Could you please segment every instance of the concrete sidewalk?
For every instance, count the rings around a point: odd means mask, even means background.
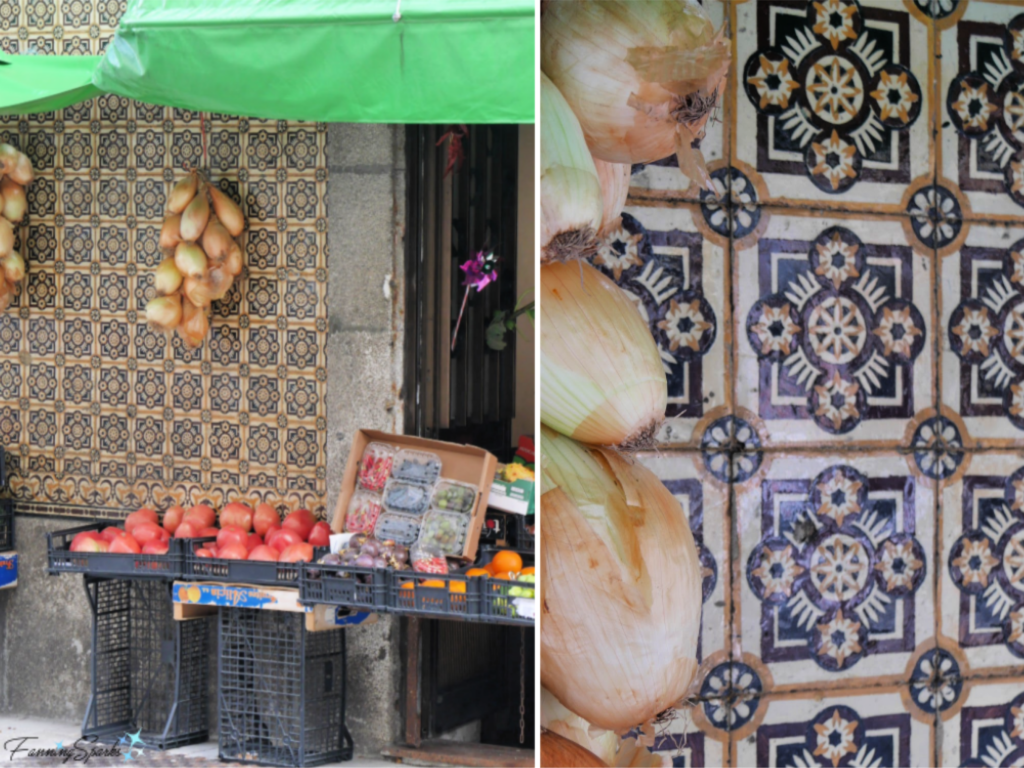
[[[95,757],[85,760],[71,758],[65,761],[56,757],[27,757],[25,753],[11,754],[14,749],[51,749],[62,746],[70,749],[81,736],[81,724],[2,714],[0,718],[0,762],[6,762],[12,759],[42,765],[86,765],[92,767],[132,764],[136,768],[169,768],[173,766],[202,765],[227,765],[219,761],[217,743],[215,739],[199,744],[162,752],[154,750],[143,749],[141,754],[134,750],[130,759],[122,755],[118,757]],[[357,756],[353,761],[335,764],[349,768],[393,768],[397,763],[381,758],[369,758]]]

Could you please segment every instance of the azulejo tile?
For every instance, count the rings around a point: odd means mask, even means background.
[[[630,207],[623,213],[621,226],[604,237],[592,262],[629,293],[654,334],[667,376],[669,397],[665,423],[657,439],[668,446],[693,444],[695,427],[708,413],[727,404],[727,376],[728,350],[723,331],[728,322],[727,282],[728,270],[727,248],[708,235],[700,210],[691,204],[673,207],[643,208]]]
[[[833,206],[852,209],[901,211],[905,188],[914,180],[933,176],[933,146],[929,129],[934,64],[929,39],[929,28],[914,7],[887,0],[764,1],[737,5],[735,52],[736,77],[733,163],[744,162],[764,179],[768,201],[796,205]]]
[[[995,215],[1024,216],[1024,9],[1018,4],[974,0],[959,3],[954,23],[945,23],[939,38],[941,57],[941,174],[960,187],[969,203],[965,216],[985,217]]]
[[[731,606],[730,601],[729,487],[709,477],[699,453],[667,450],[639,454],[639,461],[658,476],[679,502],[688,520],[697,546],[702,574],[702,595],[703,603],[702,622],[697,652],[701,670],[691,690],[703,692],[707,672],[728,657]]]
[[[995,682],[964,682],[957,705],[949,711],[949,717],[943,724],[938,765],[981,766],[1019,766],[1024,758],[1024,679],[1016,676]]]
[[[1024,445],[1024,226],[994,225],[974,222],[960,249],[942,260],[940,293],[943,336],[941,370],[942,404],[960,428],[965,444],[992,445]]]
[[[730,765],[728,758],[728,732],[715,727],[708,722],[703,711],[705,705],[701,702],[694,702],[671,712],[665,722],[657,723],[653,744],[649,747],[651,751],[665,759],[675,768],[707,768]]]
[[[852,452],[841,454],[774,454],[751,481],[735,486],[735,512],[740,539],[736,563],[739,610],[733,618],[745,658],[755,659],[769,673],[763,682],[765,691],[829,689],[853,683],[863,686],[909,681],[912,677],[916,651],[935,642],[934,588],[935,482],[919,474],[911,458],[895,452]]]
[[[764,434],[763,447],[848,443],[909,444],[915,415],[935,404],[933,339],[933,260],[930,250],[912,248],[904,230],[905,219],[851,214],[822,217],[809,211],[763,210],[769,219],[764,233],[755,243],[737,248],[733,257],[735,373],[735,409],[745,409],[756,418],[751,427]]]
[[[757,713],[748,726],[734,731],[732,737],[736,766],[779,766],[837,768],[844,766],[934,766],[934,728],[930,718],[906,702],[907,686],[892,686],[884,689],[854,688],[835,692],[823,697],[805,694],[769,695],[760,699]]]
[[[957,658],[958,671],[961,676],[1004,675],[1019,669],[1024,655],[1024,458],[1018,452],[975,452],[961,474],[945,484],[941,496],[942,551],[939,560],[942,569],[940,585],[943,638]]]

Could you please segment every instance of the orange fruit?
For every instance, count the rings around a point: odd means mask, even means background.
[[[449,591],[455,593],[466,593],[466,583],[461,581],[452,581],[449,585]]]
[[[467,571],[464,575],[468,577],[475,577],[486,576],[490,575],[490,571],[485,568],[472,568]]]
[[[401,589],[414,589],[414,583],[412,582],[407,582],[402,585]]]
[[[441,580],[426,580],[421,583],[421,587],[440,588],[445,588],[445,582]]]
[[[524,567],[520,572],[520,575],[535,575],[535,566]]]
[[[502,550],[495,554],[490,564],[495,572],[502,573],[513,572],[517,573],[521,571],[523,564],[521,556],[515,552],[506,550]]]
[[[517,574],[512,572],[502,572],[494,575],[494,578],[504,580],[515,580]]]
[[[482,568],[489,576],[493,576],[495,572],[493,568],[493,564],[489,563]]]

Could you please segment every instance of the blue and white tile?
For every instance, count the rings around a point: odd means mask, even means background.
[[[950,709],[948,719],[944,718],[941,736],[938,765],[959,766],[1018,766],[1024,763],[1024,678],[1016,677],[997,681],[972,681],[962,686],[955,706]]]

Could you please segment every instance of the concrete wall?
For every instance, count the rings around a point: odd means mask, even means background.
[[[361,427],[400,431],[404,290],[404,128],[378,125],[331,125],[328,143],[329,282],[328,287],[327,391],[328,445],[326,471],[329,493],[328,510],[333,511],[353,432]],[[78,524],[81,520],[18,516],[15,542],[21,556],[19,587],[0,592],[0,713],[17,713],[78,723],[88,702],[91,623],[81,577],[47,575],[45,532]],[[400,625],[398,619],[384,618],[374,626],[349,629],[348,722],[359,754],[371,755],[399,738],[402,720],[399,707],[401,695]],[[211,683],[211,712],[216,709]]]

